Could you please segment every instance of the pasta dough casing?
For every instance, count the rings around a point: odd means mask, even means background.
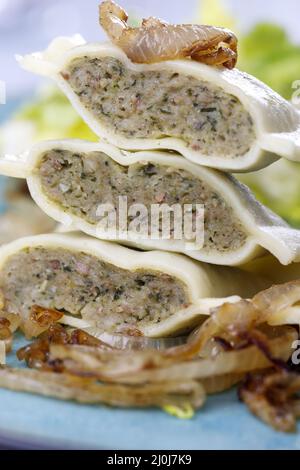
[[[108,292],[107,301],[111,302],[109,287],[112,283],[113,292],[119,291],[121,296],[112,298],[117,302],[112,313],[116,313],[117,305],[122,307],[122,294],[128,304],[126,284],[131,276],[135,276],[141,273],[145,276],[162,276],[160,284],[171,281],[179,284],[180,289],[184,288],[185,298],[175,311],[158,319],[159,310],[155,318],[139,316],[133,326],[147,336],[159,337],[176,333],[190,328],[200,321],[202,315],[209,315],[210,309],[227,301],[231,302],[239,299],[236,295],[250,297],[259,290],[269,285],[268,281],[235,268],[219,267],[193,261],[181,255],[158,251],[140,252],[112,243],[98,240],[76,233],[70,234],[48,234],[23,238],[0,247],[0,287],[6,303],[5,308],[13,311],[19,305],[21,315],[26,318],[31,304],[41,304],[45,307],[57,308],[57,301],[63,309],[65,305],[59,296],[71,297],[71,301],[77,298],[76,285],[80,288],[84,287],[83,293],[87,296],[86,285],[90,289],[97,287],[98,296],[93,299],[92,304]],[[102,303],[92,318],[91,325],[96,324],[104,329],[111,315],[105,311],[106,305]],[[97,277],[97,286],[93,286],[93,281],[91,267],[94,262],[101,262],[103,269],[112,269],[111,279],[101,278],[102,274]],[[146,303],[159,309],[159,300],[151,296],[141,305],[133,303],[133,309],[138,307],[140,314],[146,307]],[[82,302],[80,311],[69,312],[78,315],[81,311],[83,320],[90,319],[86,311],[85,301]],[[128,311],[121,309],[121,315],[124,315],[124,326],[128,325]],[[68,255],[72,260],[72,269],[65,264],[63,258]],[[90,271],[84,268],[82,257],[87,261]],[[138,293],[143,283],[138,282]],[[91,308],[91,299],[88,295],[88,304]],[[171,297],[170,304],[175,301]],[[21,263],[27,263],[22,268]],[[76,267],[74,272],[74,262]]]
[[[131,168],[131,166],[149,164],[179,172],[182,177],[184,173],[212,190],[208,199],[204,203],[204,212],[215,209],[211,205],[211,194],[216,195],[216,211],[223,207],[222,220],[219,214],[219,225],[214,225],[216,216],[212,217],[212,227],[204,225],[204,231],[212,231],[212,239],[216,238],[215,245],[206,245],[201,249],[189,249],[185,240],[144,238],[140,236],[131,237],[129,232],[127,240],[115,233],[113,239],[144,249],[158,249],[183,253],[197,260],[222,265],[240,265],[262,254],[266,249],[279,259],[282,264],[287,264],[300,259],[300,231],[291,228],[280,218],[259,203],[245,186],[228,174],[196,165],[181,157],[158,151],[126,152],[106,143],[93,143],[77,140],[66,140],[64,141],[48,141],[37,144],[27,153],[18,158],[8,156],[0,161],[0,173],[11,176],[26,177],[31,194],[36,203],[50,216],[62,224],[69,230],[79,230],[101,239],[112,239],[110,234],[102,229],[95,221],[89,221],[79,210],[76,214],[71,207],[53,198],[45,189],[39,169],[43,155],[54,150],[58,152],[69,152],[71,163],[73,154],[88,160],[89,155],[99,152],[121,168]],[[225,233],[234,239],[235,233],[233,229],[235,220],[245,237],[240,244],[233,244],[227,251],[218,246],[218,235]],[[134,182],[130,181],[130,192],[134,195],[136,190]],[[182,189],[179,182],[174,191],[178,195]],[[150,192],[149,185],[145,180],[146,194]],[[170,188],[166,179],[165,187],[166,193]],[[84,198],[92,197],[87,193]],[[108,202],[99,199],[99,203]],[[69,183],[62,179],[62,184]],[[192,204],[200,201],[191,200]],[[54,168],[55,174],[60,172]],[[144,200],[136,200],[137,204]],[[101,178],[97,184],[101,185]],[[105,182],[110,179],[106,177]]]
[[[195,163],[228,171],[243,172],[265,167],[276,160],[280,156],[296,161],[300,161],[300,114],[298,110],[260,81],[236,69],[228,70],[218,67],[212,67],[189,60],[177,60],[148,65],[144,64],[133,64],[121,50],[111,44],[87,44],[79,35],[69,38],[64,37],[55,39],[46,51],[17,58],[22,67],[32,72],[53,78],[75,108],[94,132],[100,137],[121,148],[131,150],[163,149],[174,150]],[[222,146],[219,141],[218,151],[214,151],[211,145],[204,154],[203,142],[195,146],[180,138],[181,130],[177,136],[173,136],[164,129],[160,130],[162,135],[152,138],[145,135],[141,138],[125,135],[117,128],[130,120],[123,119],[116,128],[96,116],[82,100],[86,93],[82,90],[76,94],[69,82],[70,74],[65,71],[71,62],[81,58],[92,61],[108,57],[120,62],[125,68],[133,73],[146,75],[150,73],[154,74],[165,73],[181,77],[188,77],[188,81],[199,80],[199,87],[207,91],[207,87],[212,87],[223,96],[238,102],[249,115],[248,122],[253,124],[254,139],[249,142],[249,149],[244,153],[230,156],[226,154],[234,144],[234,140],[240,138],[240,144],[243,145],[246,122],[231,135],[232,142],[227,143],[227,151],[221,154]],[[191,128],[204,132],[204,140],[214,139],[217,134],[214,125],[218,126],[218,119],[222,119],[222,112],[226,112],[228,105],[216,115],[210,106],[210,97],[206,106],[204,97],[204,106],[195,115],[201,117],[191,124]],[[231,133],[232,127],[239,124],[228,115],[222,120],[223,124],[230,123],[229,129],[219,137],[225,139]],[[86,81],[87,91],[92,82],[98,81],[94,78]],[[98,93],[96,107],[100,109],[101,97]],[[193,110],[189,107],[190,111],[182,124],[186,122]],[[135,106],[139,106],[139,92],[137,94]],[[169,110],[159,109],[163,112],[170,113]],[[167,121],[173,116],[167,116]],[[178,100],[178,95],[173,99]],[[113,73],[109,80],[113,79]]]

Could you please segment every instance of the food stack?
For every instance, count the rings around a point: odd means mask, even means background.
[[[21,313],[25,333],[34,305],[64,313],[64,323],[85,329],[92,328],[115,334],[161,337],[179,335],[195,326],[214,308],[227,302],[236,302],[239,296],[247,298],[272,284],[272,276],[259,276],[237,267],[269,252],[284,265],[300,259],[300,237],[298,231],[290,229],[286,223],[255,200],[254,196],[228,172],[243,172],[262,168],[279,158],[300,159],[300,115],[291,105],[259,81],[235,69],[237,41],[233,33],[219,28],[195,26],[174,26],[151,19],[144,21],[142,28],[128,28],[126,12],[111,2],[103,2],[100,8],[100,21],[112,41],[108,44],[86,44],[80,36],[55,39],[46,51],[19,58],[19,62],[25,69],[53,78],[78,112],[99,138],[98,143],[75,140],[51,141],[38,143],[22,158],[6,157],[0,164],[1,174],[26,178],[32,197],[43,210],[60,224],[64,232],[19,239],[0,249],[0,287],[4,295],[6,310],[12,313]],[[149,211],[152,205],[164,204],[169,206],[199,204],[205,206],[203,247],[191,246],[189,237],[175,238],[175,223],[171,221],[170,238],[152,237],[151,231],[128,233],[127,228],[137,214],[136,203]],[[110,208],[119,224],[117,232],[102,225],[104,209]],[[120,225],[121,204],[128,209],[124,224]],[[136,213],[129,212],[134,205]]]

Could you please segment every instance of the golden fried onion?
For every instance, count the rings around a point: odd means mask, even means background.
[[[12,348],[13,338],[13,334],[18,328],[21,322],[20,316],[10,313],[5,312],[0,310],[0,365],[6,365],[6,353],[10,352]]]
[[[298,337],[298,329],[287,325],[292,309],[294,318],[300,306],[300,280],[269,288],[257,294],[250,300],[242,300],[233,304],[225,304],[213,310],[210,317],[199,326],[188,338],[185,344],[174,345],[165,349],[153,349],[153,343],[140,349],[135,349],[137,345],[132,343],[127,350],[119,339],[113,346],[100,339],[80,329],[71,330],[61,325],[61,312],[36,306],[31,311],[31,319],[40,327],[47,328],[38,339],[18,351],[18,358],[25,361],[32,370],[0,368],[0,386],[14,390],[25,391],[88,403],[102,403],[117,406],[158,406],[170,413],[180,417],[192,416],[193,410],[204,403],[206,394],[224,390],[246,378],[240,389],[240,397],[256,415],[277,429],[291,432],[295,427],[295,419],[300,413],[300,403],[296,395],[300,389],[300,376],[291,372],[290,359],[295,341]],[[2,339],[9,333],[6,329],[12,323],[14,330],[20,321],[9,314],[2,318]]]
[[[228,29],[204,25],[172,25],[155,18],[144,19],[141,26],[137,28],[129,27],[127,23],[128,15],[123,9],[112,1],[101,2],[99,9],[99,17],[101,25],[113,43],[122,49],[132,62],[139,63],[153,63],[162,61],[189,57],[194,60],[210,65],[222,65],[227,68],[231,69],[235,67],[237,59],[237,37]]]
[[[5,369],[0,369],[0,387],[6,388],[10,390],[36,393],[41,395],[54,397],[60,399],[65,399],[74,400],[81,403],[99,404],[103,404],[121,407],[144,407],[157,406],[161,407],[170,405],[177,406],[183,406],[188,403],[195,408],[202,406],[205,400],[205,392],[202,386],[195,381],[183,382],[168,382],[157,384],[149,384],[138,387],[119,385],[101,384],[91,378],[78,377],[74,375],[56,373],[25,369],[15,369],[7,368]]]
[[[299,397],[300,385],[300,378],[299,374],[285,371],[278,371],[271,369],[266,371],[247,375],[239,390],[239,397],[247,405],[251,412],[278,431],[287,432],[292,432],[296,431],[296,418],[300,416],[300,401]]]
[[[192,358],[201,353],[205,346],[211,338],[217,336],[221,332],[226,333],[234,337],[241,337],[250,331],[265,323],[272,325],[283,325],[288,323],[286,318],[291,310],[295,308],[294,305],[300,303],[300,279],[279,285],[275,285],[270,288],[260,292],[254,296],[252,300],[242,300],[233,304],[227,303],[222,305],[214,310],[209,318],[197,329],[193,333],[190,339],[186,344],[166,350],[164,354],[168,357],[176,356],[176,358],[187,359]],[[298,321],[294,324],[300,324],[300,315]],[[276,322],[272,322],[276,319]]]
[[[62,361],[64,369],[71,373],[82,375],[87,373],[102,381],[129,384],[159,383],[166,381],[179,381],[202,380],[226,374],[238,374],[270,367],[273,359],[287,361],[292,354],[292,344],[298,337],[297,331],[291,327],[285,326],[277,328],[277,333],[275,337],[266,337],[261,351],[256,345],[251,345],[242,349],[219,353],[216,357],[209,357],[199,358],[187,361],[171,360],[161,356],[159,352],[149,351],[129,351],[107,350],[85,346],[54,343],[50,345],[50,357],[55,361]],[[266,355],[265,348],[269,348]]]

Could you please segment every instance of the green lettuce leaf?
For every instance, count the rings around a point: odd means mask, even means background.
[[[17,112],[13,118],[18,121],[28,121],[34,124],[37,140],[48,139],[73,138],[78,138],[90,140],[97,140],[95,135],[83,121],[70,104],[63,94],[51,88],[39,94],[29,103],[23,106]]]

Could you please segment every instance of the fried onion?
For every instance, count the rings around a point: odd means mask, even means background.
[[[119,406],[158,406],[177,417],[188,418],[193,415],[193,409],[202,405],[206,394],[224,390],[248,377],[240,386],[240,397],[248,406],[252,412],[276,429],[287,431],[294,430],[296,417],[300,415],[300,401],[296,395],[300,389],[300,376],[294,371],[290,359],[294,344],[298,337],[298,328],[285,325],[300,307],[300,281],[292,281],[263,291],[249,300],[241,300],[233,304],[225,304],[211,311],[211,315],[182,344],[182,340],[167,339],[162,342],[140,336],[111,335],[92,327],[85,330],[68,328],[60,323],[65,315],[57,311],[34,306],[30,318],[40,328],[47,328],[36,340],[18,351],[18,358],[25,361],[31,370],[0,369],[0,385],[9,389],[38,393],[64,399],[71,399],[85,403],[101,403]],[[12,337],[12,331],[18,327],[19,318],[4,313],[0,323],[0,362],[6,362],[3,342]],[[280,321],[282,326],[271,326]]]
[[[300,416],[300,400],[297,394],[300,390],[300,376],[291,372],[270,370],[264,372],[252,374],[248,374],[239,390],[240,399],[245,402],[251,412],[278,431],[289,432],[294,432],[296,429],[296,418]]]
[[[198,408],[202,406],[205,400],[205,392],[202,386],[195,381],[183,382],[167,382],[159,384],[150,384],[138,387],[101,384],[93,379],[79,377],[72,375],[26,369],[7,369],[0,369],[0,387],[6,388],[10,390],[36,393],[41,395],[54,397],[60,399],[65,399],[74,400],[81,403],[99,404],[103,404],[121,407],[144,407],[155,406],[162,407],[167,405],[182,406],[188,403],[194,408]]]
[[[101,25],[113,43],[121,48],[133,63],[153,63],[167,60],[187,58],[210,65],[222,65],[227,68],[231,69],[235,67],[237,59],[237,39],[233,32],[225,28],[203,25],[172,25],[155,18],[144,19],[141,26],[137,28],[129,27],[127,23],[128,15],[123,9],[112,1],[105,1],[100,4],[99,11],[99,19]]]
[[[21,322],[20,317],[17,315],[11,313],[7,313],[3,311],[0,311],[0,364],[2,365],[6,364],[6,354],[10,352],[12,348],[13,338],[13,334],[18,328]]]
[[[293,327],[281,327],[281,333],[276,337],[268,340],[268,352],[269,356],[255,345],[239,350],[220,353],[214,358],[210,357],[185,361],[173,361],[167,360],[158,353],[154,354],[150,351],[132,351],[105,350],[82,346],[72,346],[64,344],[50,344],[50,357],[54,360],[58,359],[63,362],[65,369],[72,373],[83,375],[87,373],[103,381],[131,384],[153,383],[155,382],[189,380],[199,380],[215,376],[233,373],[245,373],[249,371],[271,367],[273,356],[277,360],[287,361],[291,355],[293,342],[299,335]]]
[[[148,337],[142,336],[137,336],[121,334],[112,334],[104,331],[97,327],[88,327],[83,330],[95,337],[114,348],[124,350],[148,350],[146,349],[163,350],[175,346],[182,344],[186,341],[186,337],[177,337],[155,338]]]
[[[6,363],[6,345],[5,341],[1,340],[0,341],[0,365],[5,365]]]

